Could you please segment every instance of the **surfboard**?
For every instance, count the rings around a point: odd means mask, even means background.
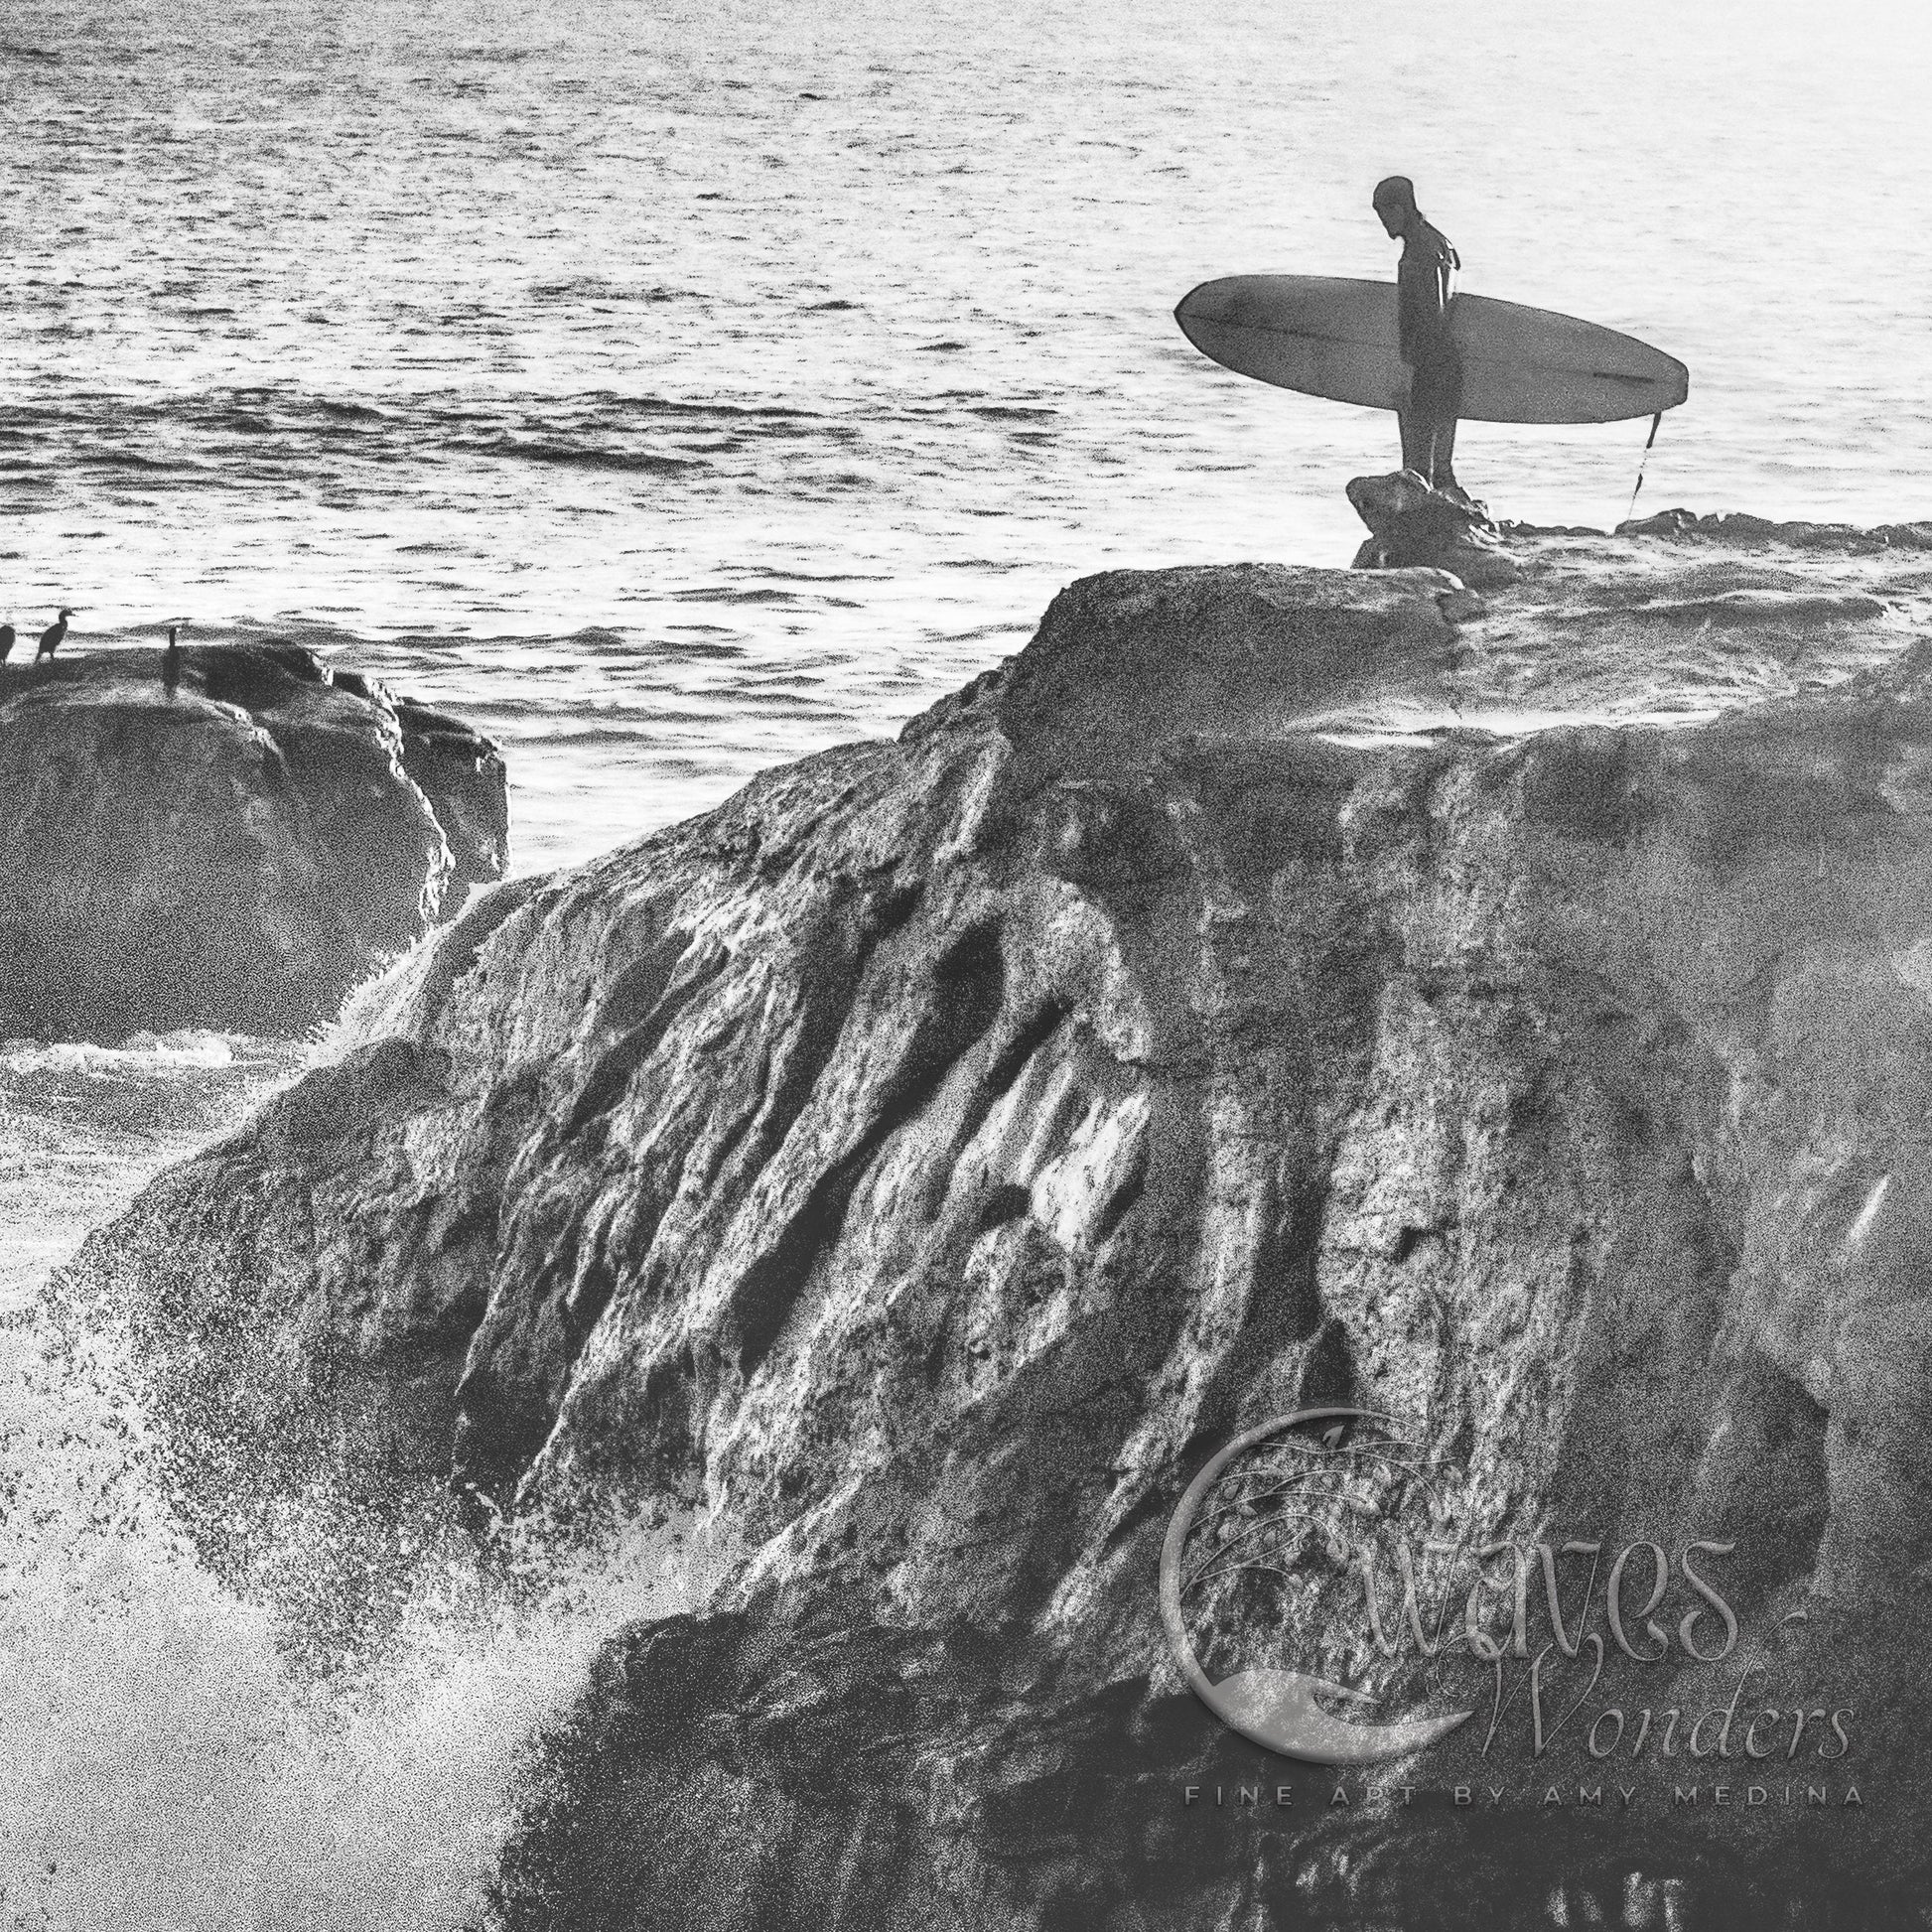
[[[1196,349],[1238,373],[1300,392],[1369,407],[1397,408],[1406,393],[1407,372],[1398,355],[1397,294],[1393,282],[1290,275],[1250,275],[1209,281],[1192,290],[1175,309],[1175,320]],[[1542,424],[1607,422],[1657,414],[1684,402],[1689,389],[1685,364],[1632,337],[1569,316],[1481,296],[1457,295],[1449,307],[1449,330],[1462,357],[1461,419]]]

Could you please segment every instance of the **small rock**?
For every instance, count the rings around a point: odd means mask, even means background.
[[[1354,569],[1440,568],[1450,571],[1473,589],[1495,588],[1515,582],[1521,576],[1519,566],[1502,552],[1503,536],[1480,505],[1460,501],[1429,485],[1419,474],[1405,469],[1387,476],[1355,478],[1346,486],[1347,497],[1372,534],[1353,559]]]

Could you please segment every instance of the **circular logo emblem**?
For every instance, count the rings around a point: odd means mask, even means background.
[[[1174,1512],[1164,1547],[1160,1583],[1163,1619],[1174,1655],[1196,1696],[1231,1729],[1277,1753],[1318,1764],[1362,1764],[1407,1755],[1435,1742],[1468,1718],[1468,1710],[1377,1721],[1378,1708],[1427,1701],[1430,1660],[1453,1646],[1444,1628],[1449,1586],[1462,1547],[1432,1537],[1448,1520],[1422,1450],[1396,1434],[1387,1419],[1353,1407],[1300,1410],[1249,1430],[1224,1447],[1193,1479]]]

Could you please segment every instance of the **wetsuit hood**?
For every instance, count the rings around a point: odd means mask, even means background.
[[[1386,207],[1400,209],[1410,215],[1419,214],[1413,183],[1408,177],[1392,176],[1379,181],[1372,194],[1372,206],[1378,209]]]

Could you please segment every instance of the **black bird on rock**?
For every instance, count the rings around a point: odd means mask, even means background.
[[[10,655],[16,636],[15,627],[10,623],[0,623],[0,664],[4,664]]]
[[[59,611],[56,622],[42,632],[36,658],[37,663],[45,659],[51,660],[67,633],[68,627],[67,620],[74,613],[70,610],[64,608]]]

